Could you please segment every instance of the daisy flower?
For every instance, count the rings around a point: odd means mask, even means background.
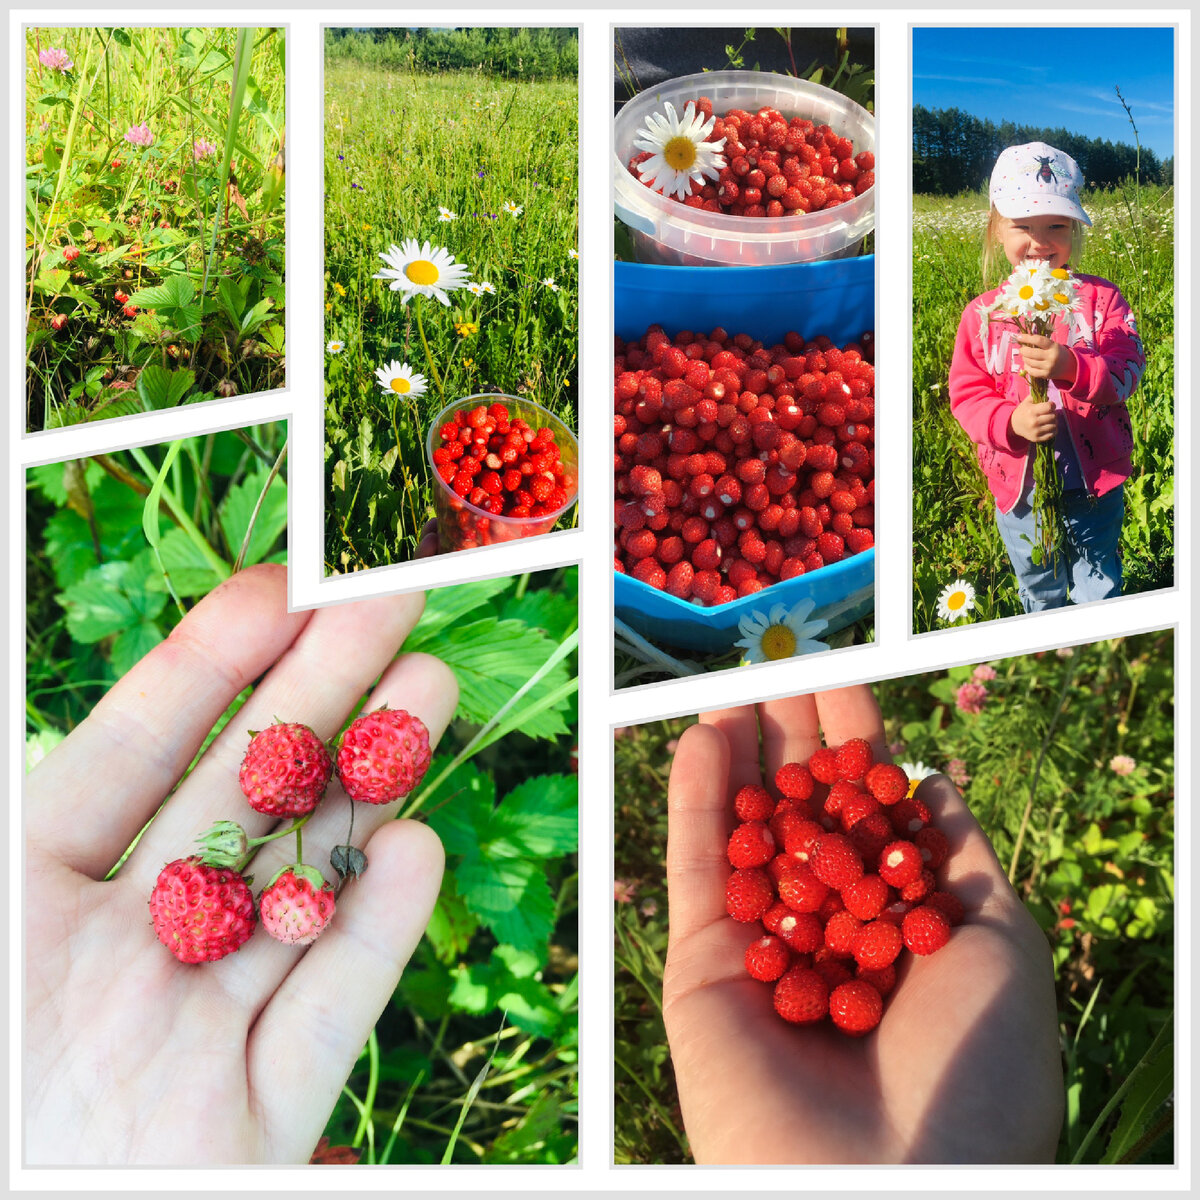
[[[438,210],[438,222],[451,222],[457,219],[457,214],[445,207],[439,205]]]
[[[427,381],[424,376],[413,371],[409,364],[394,360],[385,366],[376,369],[376,378],[382,390],[402,396],[417,397],[425,393]]]
[[[478,284],[478,290],[476,294],[495,294],[496,290],[493,284],[487,281],[480,281]]]
[[[553,277],[547,277],[541,281],[544,287],[555,292],[559,291],[559,287]]]
[[[339,354],[345,349],[345,343],[337,339],[332,339],[327,344],[327,353],[335,355]]]
[[[714,125],[715,118],[698,114],[694,102],[688,101],[681,121],[672,103],[664,102],[665,115],[655,112],[646,118],[645,127],[633,143],[637,149],[651,152],[651,157],[637,166],[642,181],[648,181],[653,190],[682,199],[688,195],[691,183],[717,178],[726,161],[721,151],[725,144],[725,138],[710,142],[706,140]]]
[[[971,584],[960,578],[949,584],[937,596],[937,614],[940,619],[946,621],[955,621],[964,616],[974,607],[975,591]]]
[[[744,636],[734,644],[746,649],[746,656],[750,663],[766,662],[829,649],[825,643],[809,639],[827,629],[827,622],[821,619],[804,623],[815,607],[815,602],[810,598],[799,601],[790,611],[783,603],[774,605],[766,615],[756,610],[739,618],[739,632]]]
[[[904,761],[899,764],[908,776],[910,780],[915,780],[919,781],[934,775],[936,771],[919,760],[915,762]]]
[[[405,240],[401,246],[392,245],[387,252],[379,255],[387,265],[374,278],[387,280],[391,289],[403,292],[402,305],[406,306],[411,297],[419,295],[436,298],[443,305],[449,307],[450,301],[447,293],[464,287],[470,269],[460,263],[443,247],[434,247],[427,241],[422,244],[411,238]]]
[[[517,205],[511,201],[506,201],[501,207],[501,211],[505,212],[515,217],[520,215],[523,210],[523,206]]]
[[[574,248],[570,248],[567,253],[569,258],[573,260],[578,260],[579,256],[578,250]]]

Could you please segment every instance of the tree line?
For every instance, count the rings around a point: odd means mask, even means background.
[[[1078,162],[1088,188],[1110,188],[1136,173],[1142,183],[1171,184],[1174,159],[1160,160],[1155,152],[1143,146],[1140,151],[1132,144],[1082,136],[1061,127],[1049,128],[1006,121],[998,124],[954,108],[931,110],[917,104],[913,111],[913,193],[950,195],[986,188],[999,153],[1008,146],[1040,140],[1066,152]]]
[[[345,57],[375,65],[421,72],[436,72],[459,69],[476,70],[506,77],[553,79],[575,79],[578,72],[578,30],[558,27],[532,28],[488,27],[440,28],[383,28],[327,29],[326,45],[329,56]]]

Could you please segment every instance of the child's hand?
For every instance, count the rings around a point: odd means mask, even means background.
[[[1057,419],[1055,406],[1050,402],[1034,402],[1027,396],[1013,411],[1009,421],[1012,432],[1030,442],[1039,443],[1052,441],[1056,435]]]
[[[1067,347],[1045,336],[1030,334],[1017,334],[1017,340],[1021,346],[1021,357],[1025,373],[1034,378],[1051,379],[1069,384],[1075,382],[1077,370],[1075,357]]]

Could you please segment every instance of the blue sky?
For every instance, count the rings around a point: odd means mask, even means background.
[[[1006,120],[1045,127],[1063,127],[1085,136],[1134,143],[1133,131],[1113,89],[1117,84],[1133,112],[1142,144],[1164,159],[1173,155],[1174,123],[1174,30],[1168,28],[1090,27],[1086,28],[1002,27],[913,28],[913,102],[931,109],[956,108],[996,123]]]

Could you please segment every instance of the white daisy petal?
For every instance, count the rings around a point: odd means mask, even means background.
[[[774,604],[767,615],[756,609],[739,618],[739,632],[744,636],[733,644],[745,649],[748,662],[757,663],[822,651],[830,649],[825,643],[812,639],[812,635],[823,632],[828,624],[825,620],[805,621],[815,608],[815,602],[811,598],[800,601],[790,609],[783,603]]]
[[[664,113],[652,113],[646,118],[645,126],[634,140],[636,149],[650,152],[650,157],[636,167],[642,181],[648,181],[653,190],[682,199],[687,196],[693,182],[701,183],[706,179],[717,179],[726,160],[721,152],[725,144],[724,138],[713,141],[705,140],[714,126],[714,118],[706,119],[696,111],[694,102],[689,101],[681,120],[671,102],[664,102]]]
[[[403,292],[402,304],[406,305],[413,296],[420,295],[434,298],[447,307],[450,303],[448,293],[463,287],[468,283],[469,268],[458,262],[444,247],[432,247],[428,241],[421,244],[414,239],[406,239],[401,246],[391,246],[387,252],[380,254],[386,265],[374,278],[387,280],[391,289]]]
[[[424,376],[414,371],[406,362],[402,363],[397,360],[393,360],[385,366],[376,369],[375,373],[379,385],[384,392],[403,397],[418,397],[426,391],[427,381]]]
[[[969,582],[960,578],[955,580],[942,589],[937,598],[937,614],[940,619],[946,621],[957,621],[973,609],[976,595],[975,590]]]

